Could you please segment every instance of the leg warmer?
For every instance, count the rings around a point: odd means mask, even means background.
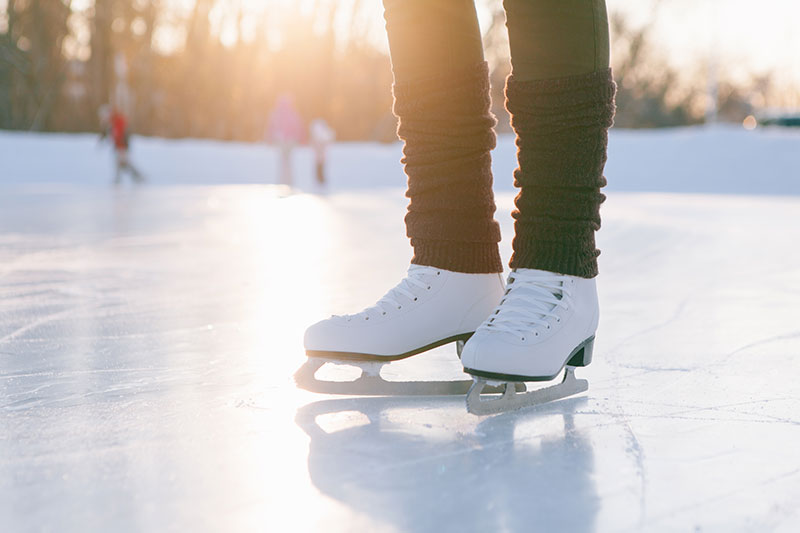
[[[599,207],[606,197],[599,191],[606,183],[602,170],[606,161],[607,130],[613,124],[615,85],[609,68],[589,74],[546,80],[518,82],[509,76],[506,88],[506,106],[512,117],[512,125],[517,135],[518,167],[514,173],[514,184],[521,189],[515,200],[515,233],[511,268],[532,268],[588,278],[597,276],[597,257],[600,253],[595,246],[595,232],[600,226]]]
[[[493,216],[496,208],[493,195],[490,151],[495,145],[496,140],[493,128],[496,121],[490,110],[488,68],[485,62],[471,68],[444,76],[394,85],[394,112],[399,118],[398,136],[405,142],[402,159],[408,179],[407,197],[411,200],[405,222],[414,252],[412,263],[471,273],[502,272],[502,267],[497,244],[500,239],[499,227]]]

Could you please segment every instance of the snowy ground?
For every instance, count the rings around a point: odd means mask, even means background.
[[[590,381],[589,393],[535,409],[482,418],[466,414],[462,398],[333,398],[296,390],[290,376],[304,359],[300,338],[306,325],[333,312],[353,311],[372,302],[401,277],[411,252],[401,227],[404,210],[397,147],[340,146],[334,151],[333,184],[328,194],[294,193],[269,185],[221,185],[229,181],[254,182],[272,155],[261,147],[138,139],[138,154],[156,186],[109,188],[108,170],[90,138],[0,134],[0,405],[0,531],[549,531],[797,531],[800,526],[800,294],[800,258],[799,135],[790,133],[686,130],[654,133],[614,132],[608,175],[617,192],[604,204],[600,288],[602,315],[593,364],[578,373]],[[391,366],[384,374],[396,378],[459,378],[459,365],[451,346]],[[512,191],[503,184],[498,199],[505,259],[510,255]],[[674,176],[667,190],[715,187],[738,194],[619,192],[659,190],[651,176]],[[511,168],[512,147],[505,138],[495,158],[498,168]],[[687,161],[704,162],[702,182],[688,182]],[[654,158],[646,173],[621,159],[643,160]],[[714,153],[728,154],[715,168]],[[669,151],[686,145],[680,157]],[[300,188],[312,189],[305,175]]]
[[[800,131],[768,128],[749,131],[732,125],[665,130],[612,130],[606,172],[609,177],[609,191],[631,191],[800,195]],[[169,140],[133,137],[132,160],[146,173],[152,185],[205,184],[277,184],[277,153],[266,145],[192,140]],[[34,183],[104,185],[110,181],[113,164],[109,147],[99,143],[96,135],[21,134],[0,131],[0,185]],[[333,147],[331,154],[330,186],[335,191],[405,186],[405,178],[399,164],[400,144],[344,143]],[[492,156],[497,190],[512,191],[512,172],[516,165],[513,137],[502,135]],[[310,181],[312,163],[310,151],[305,147],[295,152],[294,161],[298,187],[313,191]]]

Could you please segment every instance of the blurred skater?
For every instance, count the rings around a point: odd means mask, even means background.
[[[326,164],[326,155],[328,145],[335,140],[335,133],[329,126],[325,120],[321,118],[314,119],[310,126],[310,143],[314,153],[315,163],[315,173],[317,181],[320,185],[326,184],[326,174],[325,170]]]
[[[130,143],[130,135],[127,118],[121,110],[107,106],[103,106],[100,111],[101,122],[103,129],[101,136],[101,140],[110,136],[115,151],[116,167],[114,181],[115,184],[121,184],[122,173],[126,171],[130,174],[133,181],[139,183],[144,181],[143,175],[139,171],[131,162],[129,153]]]
[[[280,151],[280,161],[279,165],[280,183],[291,186],[293,182],[291,159],[292,152],[295,145],[302,142],[304,133],[302,119],[295,107],[292,96],[286,92],[278,98],[275,108],[269,118],[267,130],[265,135],[267,142],[271,142],[277,145]]]

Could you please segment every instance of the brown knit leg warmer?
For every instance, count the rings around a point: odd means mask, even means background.
[[[500,239],[499,227],[493,216],[496,208],[493,195],[490,150],[495,147],[494,117],[490,112],[488,68],[485,62],[472,68],[444,76],[394,86],[394,112],[399,118],[398,136],[405,142],[403,162],[408,179],[407,196],[411,200],[405,222],[414,252],[412,263],[469,273],[502,272],[502,267],[497,244]]]
[[[516,210],[512,213],[515,223],[514,251],[510,264],[511,268],[531,268],[590,278],[597,275],[597,257],[600,253],[595,246],[595,232],[600,226],[599,208],[605,197],[599,189],[607,184],[602,172],[606,161],[607,131],[613,122],[615,85],[609,69],[588,74],[558,79],[518,82],[509,76],[506,88],[506,106],[512,117],[512,125],[517,135],[518,159],[519,166],[514,172],[515,186],[522,189],[515,199]]]

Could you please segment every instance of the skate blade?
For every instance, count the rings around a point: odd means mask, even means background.
[[[515,382],[508,382],[504,387],[503,393],[499,396],[483,397],[482,394],[493,392],[487,388],[491,380],[473,376],[473,383],[467,394],[466,403],[468,412],[477,415],[483,415],[494,414],[539,405],[571,396],[588,390],[588,381],[584,379],[576,379],[574,372],[575,367],[567,366],[562,382],[556,385],[525,392],[516,392]]]
[[[380,376],[380,370],[385,363],[379,362],[360,363],[320,358],[309,358],[298,370],[293,377],[298,388],[317,393],[339,395],[370,396],[428,396],[461,395],[466,394],[474,384],[471,380],[441,381],[387,381]],[[316,379],[315,373],[326,363],[356,366],[362,369],[362,373],[360,377],[352,381],[329,381]],[[497,387],[489,386],[485,392],[501,393],[505,386]]]

